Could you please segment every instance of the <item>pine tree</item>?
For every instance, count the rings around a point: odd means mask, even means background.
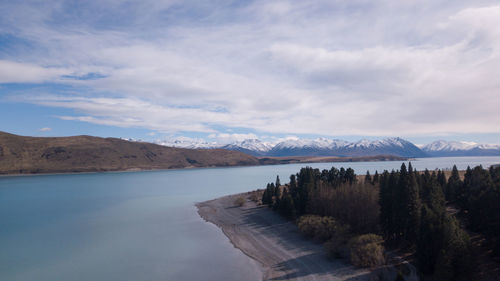
[[[373,177],[372,184],[375,185],[375,184],[379,183],[379,175],[377,170],[376,170],[374,175]]]
[[[454,165],[452,171],[445,189],[445,196],[446,200],[450,202],[454,202],[457,198],[457,196],[460,190],[460,188],[463,184],[459,176],[458,170],[456,166],[457,165]]]
[[[291,196],[288,192],[289,191],[286,187],[283,191],[283,195],[281,201],[280,200],[279,210],[280,214],[288,218],[294,218],[295,216],[295,209],[292,197]]]
[[[345,174],[345,179],[344,183],[348,182],[351,185],[356,182],[356,175],[353,169],[351,168],[347,168]]]
[[[369,171],[367,169],[367,172],[365,176],[365,179],[364,180],[365,184],[372,184],[372,178]]]
[[[262,203],[265,204],[269,204],[268,197],[269,199],[269,183],[268,183],[265,190],[264,191],[262,197]]]
[[[445,192],[446,182],[446,177],[444,173],[440,170],[438,170],[437,177],[437,181],[442,189],[443,193]]]
[[[290,192],[288,192],[294,203],[293,208],[294,206],[294,212],[295,214],[299,214],[298,205],[299,207],[298,202],[300,201],[300,197],[298,188],[298,184],[297,179],[298,175],[293,174],[290,176],[289,191]]]
[[[385,170],[380,179],[380,220],[385,237],[389,240],[398,240],[401,233],[400,210],[401,203],[399,193],[398,182],[399,174],[393,170],[391,173]]]
[[[274,189],[274,194],[273,192],[274,198],[273,209],[276,210],[280,207],[279,206],[281,198],[280,181],[279,176],[277,176],[276,179]]]
[[[278,210],[281,202],[281,196],[280,183],[279,176],[277,176],[276,180],[276,184],[274,187],[274,199],[273,208],[274,210]]]
[[[273,203],[273,197],[275,192],[274,185],[273,183],[268,183],[262,197],[262,203],[268,205],[272,205]]]
[[[471,181],[472,175],[472,169],[468,166],[465,173],[464,178],[463,184],[458,188],[458,191],[456,195],[456,200],[457,204],[461,210],[462,211],[464,211],[468,209],[468,198],[470,194],[469,193],[472,180]]]
[[[441,247],[442,242],[439,236],[440,222],[436,214],[424,204],[421,214],[421,220],[418,238],[416,244],[416,258],[418,267],[421,272],[428,275],[434,272],[436,261],[442,246]]]
[[[408,183],[407,188],[405,193],[406,197],[406,221],[406,225],[405,234],[407,241],[414,243],[416,240],[420,222],[420,214],[421,202],[419,196],[419,188],[416,181],[416,172],[414,171],[410,161],[408,171]]]

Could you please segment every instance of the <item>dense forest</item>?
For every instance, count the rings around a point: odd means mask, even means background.
[[[399,171],[386,171],[372,175],[368,172],[364,177],[357,177],[353,169],[333,168],[321,171],[310,167],[303,168],[296,174],[290,176],[290,183],[282,185],[278,176],[275,183],[269,183],[263,193],[262,202],[289,219],[295,220],[301,232],[305,235],[323,242],[327,250],[334,256],[348,258],[354,264],[360,266],[375,266],[385,263],[384,247],[403,253],[410,253],[410,259],[426,280],[473,280],[475,272],[476,252],[465,229],[478,233],[486,238],[492,250],[491,255],[500,257],[500,167],[485,169],[481,166],[467,169],[462,179],[455,165],[451,172],[442,170],[417,172],[409,162],[408,167],[403,163]]]

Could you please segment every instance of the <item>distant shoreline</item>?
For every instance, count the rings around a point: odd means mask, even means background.
[[[39,172],[13,173],[0,171],[0,177],[9,176],[25,176],[48,175],[80,174],[106,173],[115,172],[128,172],[151,171],[185,170],[190,169],[220,168],[241,167],[264,166],[295,164],[329,163],[346,162],[366,162],[389,161],[407,161],[409,158],[387,155],[378,155],[376,156],[348,157],[322,156],[273,157],[259,157],[259,163],[254,165],[230,165],[206,166],[202,167],[196,166],[190,166],[179,168],[135,168],[119,169],[99,170],[73,171],[63,171],[57,170],[55,171]]]
[[[327,163],[370,162],[403,161],[411,161],[417,158],[409,158],[394,156],[381,155],[381,156],[349,157],[321,156],[274,157],[259,157],[258,159],[262,161],[260,164],[252,165],[238,165],[216,166],[207,166],[203,167],[195,166],[190,166],[179,168],[136,168],[105,170],[73,171],[57,171],[43,172],[21,173],[6,173],[0,170],[0,178],[5,177],[31,176],[50,175],[69,175],[86,174],[109,173],[121,173],[155,171],[170,171],[181,170],[204,169],[234,168],[243,167],[273,166],[274,165],[301,164]],[[494,164],[491,166],[500,166],[500,164]],[[477,156],[480,157],[491,157],[489,156]],[[442,158],[440,157],[428,157],[431,158]],[[463,170],[462,173],[466,170]]]

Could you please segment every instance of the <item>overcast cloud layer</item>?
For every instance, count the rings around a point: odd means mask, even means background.
[[[500,4],[490,1],[251,1],[123,1],[100,1],[28,1],[2,1],[0,23],[0,83],[37,84],[36,88],[20,89],[2,88],[2,99],[6,100],[74,110],[75,115],[64,115],[57,118],[123,127],[143,128],[170,134],[197,132],[212,134],[250,130],[262,134],[298,134],[384,136],[431,135],[453,133],[500,133]]]

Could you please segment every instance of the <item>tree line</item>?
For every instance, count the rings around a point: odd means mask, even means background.
[[[462,181],[455,165],[448,177],[443,170],[417,172],[409,162],[408,168],[404,162],[399,170],[376,172],[372,176],[368,171],[363,180],[359,180],[353,169],[333,168],[321,171],[310,167],[303,168],[296,174],[290,176],[290,182],[286,185],[282,185],[278,176],[275,183],[268,183],[262,197],[262,202],[289,219],[297,219],[299,229],[309,236],[325,237],[329,239],[325,245],[330,245],[334,253],[344,252],[346,245],[354,245],[354,236],[358,242],[369,239],[373,247],[362,246],[373,251],[380,251],[377,235],[382,236],[386,246],[402,249],[414,253],[416,267],[426,276],[432,276],[438,280],[470,280],[474,267],[474,252],[469,237],[455,216],[450,213],[447,208],[457,208],[464,224],[469,228],[484,235],[490,242],[496,255],[500,255],[500,168],[485,169],[479,166],[472,169],[468,168]],[[368,256],[364,251],[357,257],[351,257],[351,261]],[[355,252],[351,246],[351,254]],[[379,260],[378,256],[372,259]]]

